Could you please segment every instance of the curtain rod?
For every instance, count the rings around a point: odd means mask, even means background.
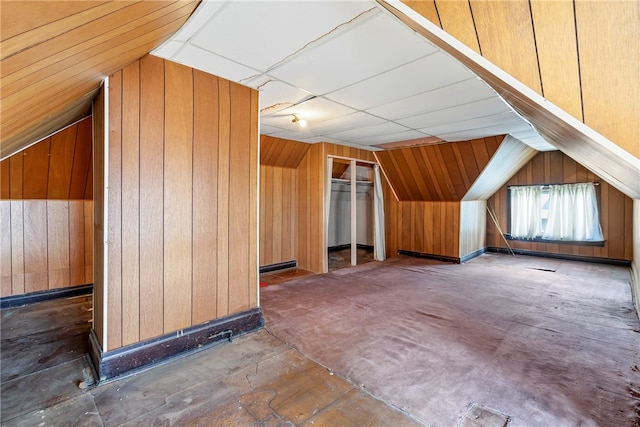
[[[539,184],[525,184],[511,185],[507,186],[508,189],[512,187],[538,186],[544,188],[548,188],[552,186],[566,185],[579,184],[585,184],[590,183],[594,185],[594,186],[598,186],[601,184],[598,182],[588,182],[584,183],[573,183],[553,184],[543,184],[537,185]]]

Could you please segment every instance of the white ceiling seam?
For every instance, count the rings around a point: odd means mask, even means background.
[[[229,0],[225,1],[204,1],[180,31],[152,53],[259,90],[261,132],[266,135],[312,143],[327,141],[372,150],[381,149],[375,145],[405,140],[436,137],[446,142],[497,135],[516,133],[520,140],[538,149],[554,149],[490,85],[455,58],[399,19],[375,0],[298,2]],[[294,113],[309,123],[304,130],[291,122]]]

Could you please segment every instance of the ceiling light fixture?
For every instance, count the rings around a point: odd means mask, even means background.
[[[296,123],[300,125],[299,126],[304,128],[305,127],[307,126],[307,121],[303,119],[300,119],[299,115],[295,113],[291,115],[293,115],[292,123]]]

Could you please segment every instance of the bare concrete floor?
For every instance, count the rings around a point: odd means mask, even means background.
[[[79,353],[86,350],[86,343],[77,341],[78,334],[86,333],[88,313],[87,298],[68,300],[2,311],[2,360],[1,425],[28,426],[200,425],[205,426],[454,426],[467,427],[528,426],[638,426],[640,406],[640,325],[632,307],[627,268],[535,258],[487,254],[461,266],[405,257],[339,270],[327,275],[306,275],[260,289],[267,329],[125,378],[83,390],[78,388],[85,360]],[[64,313],[72,322],[65,325],[56,314]],[[24,331],[34,328],[32,337]]]
[[[342,270],[326,275],[303,278],[266,288],[260,293],[268,330],[303,353],[382,399],[403,409],[426,425],[455,426],[473,403],[509,416],[509,426],[637,426],[640,419],[640,377],[638,367],[640,348],[640,324],[633,309],[627,268],[530,257],[486,254],[465,264],[454,265],[403,257]]]

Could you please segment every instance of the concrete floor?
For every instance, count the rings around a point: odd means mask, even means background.
[[[287,281],[260,289],[266,329],[123,379],[82,390],[83,344],[77,342],[77,334],[86,330],[87,300],[78,299],[77,309],[61,304],[73,324],[60,327],[54,302],[2,311],[2,425],[89,425],[362,426],[556,426],[637,426],[640,419],[640,325],[631,304],[628,269],[575,262],[486,254],[460,266],[405,257],[335,271],[327,275],[287,274]],[[76,350],[60,345],[66,335]],[[37,330],[30,338],[23,331],[31,325]],[[13,350],[33,355],[23,360]]]

